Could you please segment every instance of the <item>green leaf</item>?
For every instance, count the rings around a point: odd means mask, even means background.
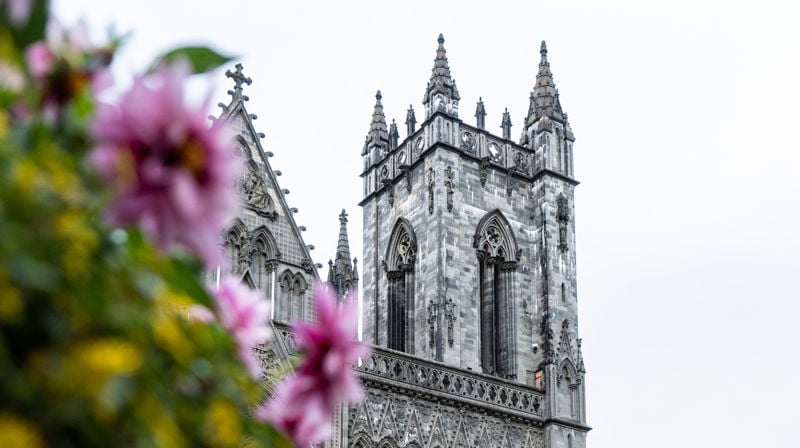
[[[148,71],[151,72],[160,66],[177,60],[184,59],[190,63],[193,73],[201,73],[210,71],[232,60],[233,57],[222,55],[207,47],[194,47],[188,46],[174,49],[157,58]]]
[[[168,282],[170,286],[186,293],[197,303],[213,309],[213,301],[208,292],[199,279],[198,270],[196,266],[192,266],[189,261],[180,259],[176,257],[171,257],[171,268],[170,272],[166,272],[164,277]]]

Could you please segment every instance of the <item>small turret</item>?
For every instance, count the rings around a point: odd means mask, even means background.
[[[407,137],[412,135],[416,131],[415,127],[416,123],[415,111],[414,113],[413,105],[410,105],[408,110],[406,119],[407,133]]]
[[[503,138],[509,140],[511,137],[511,129],[512,125],[510,117],[510,112],[509,114],[507,107],[503,114],[502,119],[501,126],[503,133]]]
[[[458,102],[460,98],[455,81],[451,76],[446,51],[444,47],[444,38],[441,33],[438,38],[438,46],[430,80],[429,80],[423,100],[426,110],[426,120],[435,113],[441,111],[458,118]]]
[[[545,41],[542,40],[540,48],[540,62],[538,68],[535,85],[531,95],[528,115],[526,119],[526,126],[531,124],[539,118],[545,117],[563,119],[561,108],[558,96],[558,92],[554,82],[553,77],[547,57],[548,52]]]
[[[394,119],[390,125],[389,130],[389,149],[392,150],[398,147],[399,136],[398,132],[397,125]]]
[[[389,144],[390,140],[382,104],[381,102],[382,96],[379,89],[375,94],[376,101],[369,130],[362,155],[371,157],[371,162],[374,163],[381,159],[389,149]]]
[[[483,101],[482,102],[482,97],[479,97],[479,101],[477,104],[475,116],[476,118],[476,126],[480,129],[485,129],[485,122],[486,112]]]

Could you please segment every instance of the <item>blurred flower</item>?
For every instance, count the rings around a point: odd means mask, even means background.
[[[315,304],[318,321],[313,323],[305,322],[294,325],[296,345],[306,356],[295,373],[277,386],[274,397],[262,407],[256,410],[256,416],[275,425],[293,439],[297,445],[305,447],[330,437],[333,414],[338,403],[342,401],[353,403],[363,399],[363,390],[352,369],[353,364],[369,353],[368,347],[356,340],[358,317],[357,301],[349,298],[339,308],[334,290],[318,283],[315,287]]]
[[[210,266],[225,262],[218,239],[223,225],[235,214],[238,200],[231,185],[241,168],[240,163],[231,149],[230,134],[224,124],[219,122],[210,128],[205,117],[207,101],[199,107],[189,108],[184,103],[184,83],[189,72],[188,64],[181,62],[163,67],[153,74],[135,79],[133,86],[113,105],[101,104],[91,129],[97,144],[91,160],[107,183],[117,186],[118,194],[108,211],[109,220],[116,225],[137,224],[163,248],[181,244],[198,255]]]
[[[8,15],[12,24],[17,25],[22,25],[28,22],[33,6],[33,0],[0,0],[0,3],[5,2]]]
[[[201,305],[193,305],[188,307],[187,311],[189,319],[198,322],[209,323],[215,320],[213,312],[209,309]]]
[[[270,306],[266,299],[262,298],[258,292],[250,289],[240,281],[234,278],[229,278],[221,283],[218,291],[214,292],[220,322],[233,336],[237,344],[239,357],[248,369],[253,377],[258,378],[260,374],[260,368],[252,349],[258,345],[267,342],[271,336],[271,331],[268,324],[270,317]],[[194,307],[193,313],[201,319],[208,318],[206,314]]]
[[[81,20],[73,29],[66,29],[58,22],[54,20],[48,23],[46,39],[30,45],[25,52],[27,67],[35,86],[43,90],[43,100],[46,113],[51,113],[79,94],[83,89],[88,87],[97,92],[110,85],[110,75],[107,69],[112,59],[115,44],[97,46],[91,43],[87,24]]]
[[[31,423],[13,414],[0,413],[0,446],[7,448],[36,448],[44,446],[42,438],[36,427]]]

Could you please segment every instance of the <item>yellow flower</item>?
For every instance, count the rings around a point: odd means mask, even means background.
[[[73,209],[67,209],[58,214],[55,221],[56,231],[63,238],[67,240],[66,248],[62,256],[61,264],[64,271],[70,279],[76,279],[83,275],[87,272],[91,256],[97,248],[98,242],[97,236],[94,232],[87,224],[84,212]]]
[[[236,408],[229,400],[220,398],[213,401],[205,418],[204,430],[212,446],[226,447],[231,446],[238,446],[242,435],[242,430],[240,418]]]
[[[186,337],[184,330],[180,325],[177,316],[158,312],[151,318],[155,338],[157,343],[167,351],[178,361],[184,364],[188,363],[192,355],[192,345]]]
[[[110,338],[105,338],[86,342],[81,344],[74,348],[73,354],[78,362],[90,371],[108,375],[121,374],[127,374],[135,371],[142,365],[142,357],[138,348],[132,342]]]
[[[6,271],[0,266],[0,320],[8,321],[14,318],[22,311],[23,303],[18,291],[10,282]]]
[[[0,446],[7,448],[38,448],[44,446],[42,438],[37,428],[31,422],[12,414],[2,413],[0,416]]]
[[[183,435],[179,427],[175,422],[174,416],[165,410],[156,399],[148,394],[138,405],[138,413],[144,417],[146,423],[155,439],[156,446],[175,448],[180,448],[186,445]]]
[[[16,162],[12,167],[10,178],[12,184],[24,199],[30,199],[34,190],[42,186],[43,182],[37,166],[30,160],[24,159]]]
[[[84,393],[95,396],[105,385],[110,378],[116,375],[124,375],[133,373],[141,367],[143,361],[141,352],[132,342],[124,340],[111,338],[104,338],[81,342],[70,348],[67,355],[67,377],[75,382],[74,386]]]

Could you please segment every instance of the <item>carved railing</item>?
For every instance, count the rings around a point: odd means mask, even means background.
[[[480,407],[488,405],[496,410],[510,411],[515,414],[523,413],[530,417],[542,417],[544,397],[542,392],[505,380],[450,367],[443,364],[417,358],[407,354],[379,347],[372,347],[372,353],[360,365],[355,367],[364,380],[385,384],[394,387],[400,387],[424,393],[432,393],[442,398],[449,399]]]
[[[523,417],[542,417],[543,411],[544,395],[541,391],[499,378],[455,368],[439,363],[381,347],[371,347],[372,353],[354,368],[365,381],[377,383],[390,387],[399,387],[423,394],[428,394],[478,407],[510,412]],[[289,326],[275,322],[276,335],[290,354],[295,350],[294,336]]]

